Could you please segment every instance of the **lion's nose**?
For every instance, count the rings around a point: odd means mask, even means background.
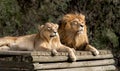
[[[83,25],[78,25],[81,27],[83,27]]]

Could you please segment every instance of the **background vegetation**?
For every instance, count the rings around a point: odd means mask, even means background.
[[[83,13],[85,16],[86,14],[86,23],[88,27],[88,32],[90,43],[94,46],[99,49],[108,49],[112,50],[115,54],[115,58],[116,58],[118,62],[117,61],[118,65],[120,60],[120,54],[119,56],[120,50],[120,0],[0,0],[0,36],[9,36],[7,35],[14,36],[23,35],[27,34],[36,33],[37,31],[37,25],[40,24],[44,24],[44,23],[49,21],[52,22],[59,22],[59,19],[65,14],[69,13],[73,13],[77,12],[78,13]]]

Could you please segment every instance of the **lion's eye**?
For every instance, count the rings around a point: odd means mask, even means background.
[[[72,22],[72,25],[77,25],[77,22]]]
[[[46,29],[50,30],[52,28],[49,27]]]

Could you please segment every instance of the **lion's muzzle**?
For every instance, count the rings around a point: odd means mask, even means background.
[[[77,33],[82,34],[84,31],[84,26],[82,25],[80,25]]]

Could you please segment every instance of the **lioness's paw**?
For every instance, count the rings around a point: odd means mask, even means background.
[[[70,61],[75,62],[77,60],[75,55],[71,55],[73,56],[70,56]]]
[[[76,57],[74,57],[70,59],[72,60],[70,61],[75,62],[76,61]]]
[[[55,56],[59,53],[54,49],[52,51],[52,55]]]
[[[97,56],[98,54],[99,56],[99,51],[97,50],[93,51],[92,50],[93,55]]]
[[[71,48],[75,54],[76,50],[73,48]]]

